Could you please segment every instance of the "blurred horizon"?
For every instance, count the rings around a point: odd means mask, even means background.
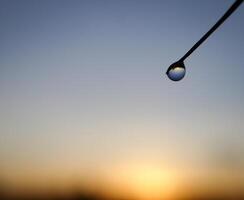
[[[167,67],[181,57],[224,13],[234,1],[230,0],[216,1],[172,0],[43,0],[0,0],[0,166],[0,199],[88,199],[145,200],[216,199],[244,199],[244,79],[243,53],[244,49],[244,5],[240,6],[213,35],[208,38],[185,62],[186,68],[186,77],[181,81],[176,83],[169,80],[165,74]]]

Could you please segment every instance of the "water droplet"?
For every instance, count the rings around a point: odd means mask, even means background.
[[[171,79],[173,81],[179,81],[184,78],[186,72],[184,63],[182,62],[178,62],[180,61],[176,62],[171,65],[170,66],[167,71],[166,73],[169,79]]]

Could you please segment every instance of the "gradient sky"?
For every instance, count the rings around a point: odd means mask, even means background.
[[[0,0],[0,160],[1,176],[12,184],[28,183],[39,180],[39,184],[51,179],[56,180],[73,177],[90,180],[100,175],[107,180],[115,181],[120,169],[123,173],[144,168],[169,170],[181,175],[196,174],[204,177],[205,172],[225,170],[225,174],[237,172],[240,180],[244,180],[244,51],[244,9],[243,5],[201,46],[185,62],[187,69],[186,77],[180,82],[172,82],[165,76],[165,72],[170,64],[180,58],[219,18],[234,1],[228,0],[218,1],[172,0],[151,1],[135,0],[93,0],[89,1],[35,0]]]

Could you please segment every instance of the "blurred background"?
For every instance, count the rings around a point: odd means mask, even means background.
[[[0,199],[75,199],[154,200],[201,199],[228,199],[239,200],[244,199],[244,60],[244,9],[243,5],[200,47],[185,62],[187,69],[186,77],[180,82],[172,82],[166,77],[165,73],[169,65],[181,57],[223,14],[234,1],[230,0],[217,1],[171,0],[64,0],[0,0]]]

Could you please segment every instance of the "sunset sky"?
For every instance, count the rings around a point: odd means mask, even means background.
[[[244,24],[244,9],[243,5],[201,46],[185,61],[187,72],[186,77],[180,82],[171,82],[165,74],[167,67],[178,59],[217,21],[233,2],[229,0],[215,1],[175,0],[74,0],[70,1],[56,0],[0,0],[0,182],[8,188],[20,191],[34,191],[43,192],[49,190],[69,191],[73,188],[84,188],[88,190],[99,190],[110,195],[123,195],[143,199],[158,198],[177,195],[179,192],[193,187],[197,189],[214,184],[213,190],[237,190],[244,187]]]

